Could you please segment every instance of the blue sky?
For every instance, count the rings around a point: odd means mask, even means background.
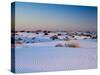
[[[62,30],[69,31],[96,31],[97,29],[97,8],[95,7],[81,6],[65,5],[46,4],[34,3],[20,2],[16,2],[15,9],[15,24],[16,30],[28,30],[32,31],[40,29],[45,30],[62,31]]]

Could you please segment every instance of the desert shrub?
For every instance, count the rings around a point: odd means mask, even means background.
[[[26,32],[23,30],[21,31],[19,32]]]
[[[91,36],[91,39],[97,39],[97,36]]]
[[[36,34],[39,34],[37,31]]]
[[[48,31],[44,30],[46,31],[43,31],[44,35],[48,35]]]
[[[31,39],[34,40],[36,38],[34,37]]]
[[[45,32],[44,35],[48,35],[48,32]]]
[[[67,35],[68,35],[68,33],[64,34]]]
[[[78,48],[80,47],[78,43],[69,43],[64,45],[67,47]]]
[[[26,43],[30,43],[28,40]]]
[[[51,31],[48,31],[49,34]]]
[[[44,29],[43,33],[49,32],[45,30]]]
[[[60,32],[58,35],[59,36],[61,36]]]
[[[23,39],[19,38],[16,40],[20,41]]]
[[[71,40],[67,37],[66,36],[64,40],[66,41],[68,41]]]
[[[72,38],[76,37],[72,35]]]
[[[77,40],[77,38],[74,38],[74,40]]]
[[[58,44],[54,47],[65,47],[61,44]]]
[[[31,31],[26,31],[27,33],[31,33]]]
[[[58,37],[59,36],[55,35],[49,38],[53,39],[52,40],[58,39]]]

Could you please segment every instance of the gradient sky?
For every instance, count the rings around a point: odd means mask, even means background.
[[[16,30],[28,30],[32,31],[40,29],[43,30],[47,30],[60,31],[58,30],[63,31],[63,30],[66,31],[97,31],[97,9],[96,7],[80,6],[65,5],[61,5],[47,4],[31,3],[23,2],[16,2],[15,9],[15,24]]]

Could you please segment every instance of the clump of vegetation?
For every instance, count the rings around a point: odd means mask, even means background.
[[[74,38],[74,40],[77,40],[77,38]]]
[[[48,35],[48,31],[44,30],[46,31],[43,31],[44,35]]]
[[[46,33],[45,31],[44,35],[48,35],[47,31]]]
[[[36,32],[36,34],[39,34],[39,32]]]
[[[91,36],[91,39],[97,39],[97,35],[93,35],[95,36]]]
[[[30,43],[28,40],[26,43]]]
[[[52,40],[58,39],[58,37],[59,36],[55,35],[49,38],[53,39]]]
[[[51,31],[48,31],[49,34]]]
[[[67,37],[66,36],[64,40],[66,41],[68,41],[71,40]]]
[[[59,33],[60,34],[56,34],[59,36],[63,35]]]
[[[76,36],[72,35],[72,39],[73,38]]]
[[[36,38],[34,37],[31,39],[34,40]]]
[[[80,48],[79,44],[77,43],[72,42],[64,45],[67,47],[78,48]]]
[[[60,44],[55,45],[55,47],[65,47],[76,48],[80,48],[80,45],[77,43],[73,42],[69,42],[64,44],[58,43]]]
[[[21,38],[16,39],[19,41],[20,41],[23,39]]]
[[[64,45],[63,45],[59,43],[60,44],[58,44],[54,47],[64,47]]]

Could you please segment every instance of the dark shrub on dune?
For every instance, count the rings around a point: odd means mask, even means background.
[[[27,33],[31,33],[31,31],[27,31]]]
[[[21,31],[19,32],[26,32],[23,30]]]
[[[49,31],[44,30],[43,32],[45,33]]]
[[[28,40],[26,43],[30,43]]]
[[[36,34],[39,34],[39,32],[36,32]]]
[[[48,33],[44,33],[44,35],[48,35]]]
[[[23,39],[19,38],[17,40],[19,41]]]
[[[72,38],[76,37],[72,35]]]
[[[60,32],[58,35],[59,36],[61,36]]]
[[[93,36],[91,36],[91,39],[97,39],[97,35]]]
[[[55,45],[55,47],[65,47],[63,45],[59,43],[60,44]]]
[[[48,31],[44,30],[46,31],[43,31],[44,35],[48,35]]]
[[[65,42],[65,47],[77,48],[80,48],[80,45],[77,43],[71,42],[73,43],[71,43],[66,44]]]
[[[64,40],[66,41],[68,41],[71,40],[67,37],[66,36]]]
[[[58,37],[59,36],[55,35],[49,38],[53,39],[52,40],[58,39]]]
[[[48,31],[49,34],[51,31]]]
[[[76,38],[74,38],[74,40],[79,40]]]
[[[31,39],[34,40],[36,38],[34,37]]]

